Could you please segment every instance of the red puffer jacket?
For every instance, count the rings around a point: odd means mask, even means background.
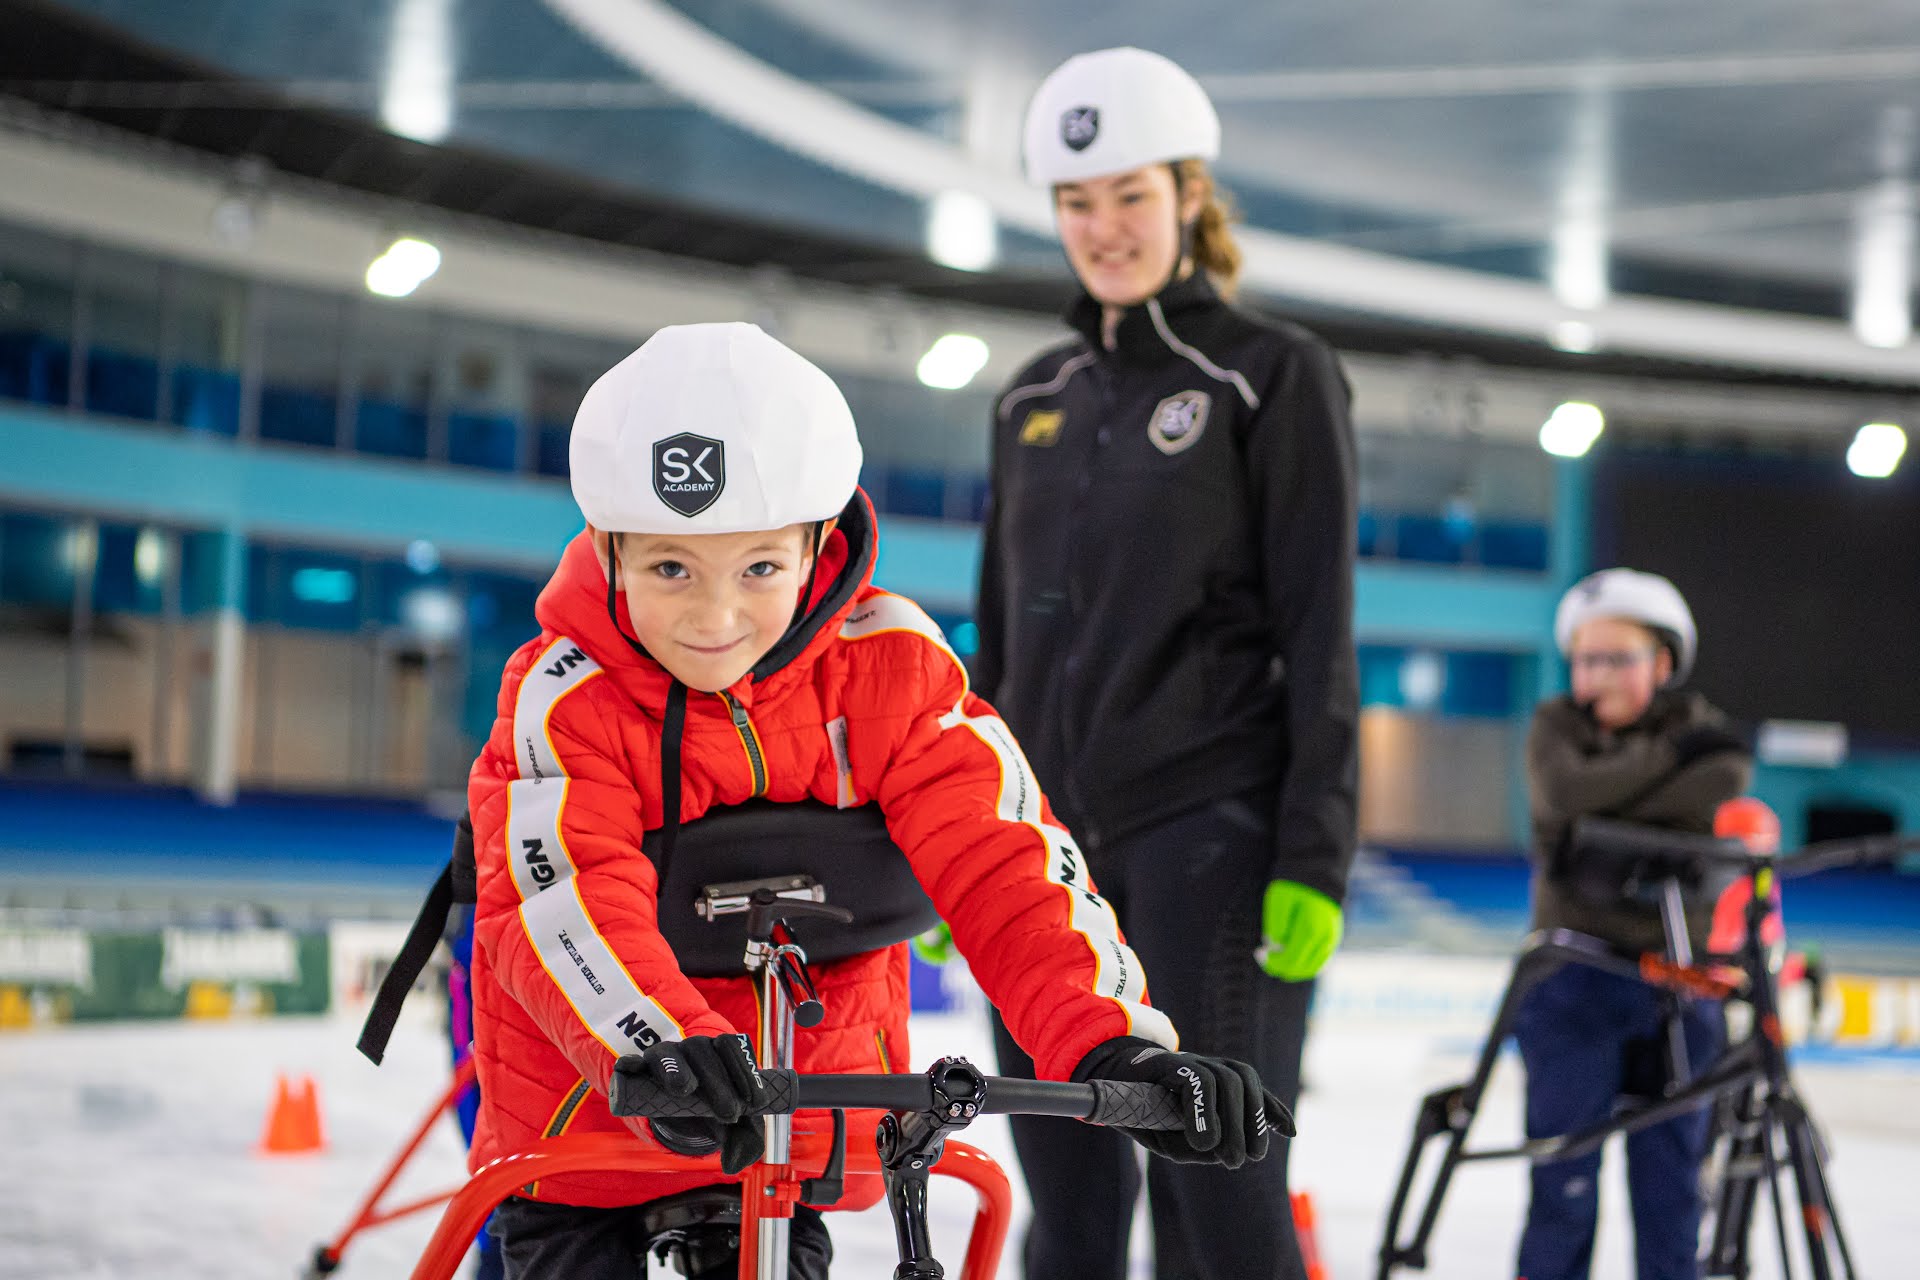
[[[1077,847],[1049,811],[1026,760],[994,710],[969,692],[965,671],[922,609],[870,585],[875,546],[871,509],[857,493],[822,556],[813,605],[799,626],[748,676],[722,694],[688,693],[679,751],[682,822],[749,799],[877,806],[985,990],[1046,1078],[1066,1078],[1089,1048],[1130,1033],[1175,1047],[1172,1025],[1147,1003],[1144,976],[1109,907],[1093,890]],[[689,979],[656,927],[656,870],[639,842],[661,823],[663,727],[671,677],[617,634],[607,609],[606,578],[584,533],[568,549],[536,607],[543,632],[506,664],[494,730],[469,779],[479,884],[474,953],[475,1038],[482,1102],[470,1159],[474,1168],[546,1135],[630,1128],[652,1143],[644,1122],[613,1119],[604,1097],[615,1058],[656,1040],[755,1029],[755,994],[747,978]],[[816,1073],[909,1070],[907,954],[904,944],[818,968],[826,1021],[796,1034],[795,1067]],[[575,1175],[539,1183],[534,1198],[595,1207],[630,1204],[719,1180],[712,1172],[681,1175]],[[865,1207],[881,1190],[872,1179],[851,1180],[841,1208]],[[870,1141],[872,1115],[848,1140]],[[800,1132],[825,1118],[801,1116]]]

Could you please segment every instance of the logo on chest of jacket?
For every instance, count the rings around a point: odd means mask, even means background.
[[[1149,419],[1148,434],[1152,444],[1164,454],[1171,456],[1192,447],[1202,435],[1210,413],[1211,396],[1201,391],[1183,391],[1160,401]]]
[[[1062,142],[1073,152],[1082,152],[1093,143],[1099,134],[1099,108],[1092,106],[1076,106],[1063,112],[1060,125]]]
[[[658,497],[670,508],[690,518],[710,507],[722,493],[725,483],[724,447],[723,442],[689,433],[681,433],[653,443],[653,487]]]
[[[1039,447],[1050,447],[1057,443],[1064,421],[1064,412],[1059,410],[1032,410],[1025,418],[1018,437],[1020,444]]]

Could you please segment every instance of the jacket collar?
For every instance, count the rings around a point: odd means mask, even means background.
[[[1197,269],[1185,279],[1174,281],[1148,302],[1125,309],[1116,332],[1115,354],[1130,360],[1150,361],[1175,356],[1153,312],[1159,310],[1159,322],[1223,304],[1204,271]],[[1065,318],[1094,351],[1105,354],[1102,338],[1102,305],[1083,291],[1067,310]]]
[[[727,692],[745,705],[800,678],[836,635],[859,592],[871,579],[878,547],[873,510],[864,492],[856,490],[821,552],[811,607],[762,660]],[[596,661],[632,700],[656,716],[663,715],[671,676],[654,660],[636,652],[616,629],[607,609],[606,577],[584,530],[569,544],[556,571],[536,602],[536,618],[547,631],[568,636]],[[624,593],[615,594],[615,609],[622,620],[628,615]]]

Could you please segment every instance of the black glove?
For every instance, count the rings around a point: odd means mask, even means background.
[[[1673,741],[1679,765],[1685,766],[1702,757],[1726,751],[1748,752],[1748,745],[1741,736],[1724,727],[1716,725],[1697,725],[1681,732]]]
[[[714,1112],[714,1118],[649,1119],[649,1124],[660,1144],[679,1154],[697,1156],[719,1153],[723,1172],[733,1176],[759,1160],[765,1152],[764,1121],[758,1113],[772,1102],[772,1094],[759,1073],[748,1037],[735,1033],[658,1042],[639,1055],[625,1055],[615,1069],[629,1073],[644,1073],[671,1094],[683,1097],[695,1096]]]
[[[1151,1152],[1178,1163],[1217,1163],[1231,1169],[1266,1157],[1272,1132],[1289,1138],[1296,1132],[1290,1111],[1270,1092],[1264,1088],[1252,1067],[1235,1060],[1170,1051],[1139,1037],[1123,1036],[1105,1042],[1089,1052],[1072,1074],[1076,1083],[1099,1079],[1153,1083],[1181,1098],[1184,1126],[1180,1131],[1122,1130]]]

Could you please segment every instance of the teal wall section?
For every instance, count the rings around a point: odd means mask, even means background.
[[[1893,812],[1899,832],[1920,833],[1920,753],[1858,752],[1836,769],[1761,765],[1756,770],[1752,793],[1770,805],[1782,819],[1784,843],[1795,846],[1805,840],[1805,809],[1812,803],[1863,804]]]
[[[222,604],[238,608],[244,544],[261,538],[394,553],[418,538],[433,542],[444,559],[540,575],[582,525],[563,481],[501,477],[464,469],[208,439],[0,403],[0,502],[221,532],[225,572]],[[1516,739],[1523,733],[1530,700],[1565,689],[1565,670],[1550,636],[1553,611],[1562,590],[1589,569],[1590,483],[1584,461],[1558,461],[1550,565],[1547,573],[1365,561],[1358,567],[1355,628],[1362,642],[1497,651],[1518,656]],[[969,612],[980,556],[980,532],[968,525],[885,516],[877,581],[940,612]],[[1761,768],[1754,790],[1782,814],[1790,841],[1800,838],[1809,801],[1836,797],[1891,807],[1907,831],[1920,827],[1920,755],[1862,755],[1836,770]],[[1516,845],[1525,839],[1524,779],[1516,775],[1506,804]]]
[[[309,452],[294,447],[250,446],[0,404],[0,499],[198,528],[231,530],[245,537],[307,541],[373,550],[400,548],[418,538],[434,541],[443,556],[529,570],[551,565],[582,522],[563,482],[496,478],[466,470]]]
[[[303,542],[394,553],[418,538],[434,543],[442,559],[539,575],[550,568],[583,524],[564,481],[497,477],[466,469],[338,455],[288,446],[249,446],[0,403],[0,501],[233,533],[243,539]],[[935,608],[964,612],[969,606],[978,566],[979,538],[971,527],[886,516],[878,582]]]

